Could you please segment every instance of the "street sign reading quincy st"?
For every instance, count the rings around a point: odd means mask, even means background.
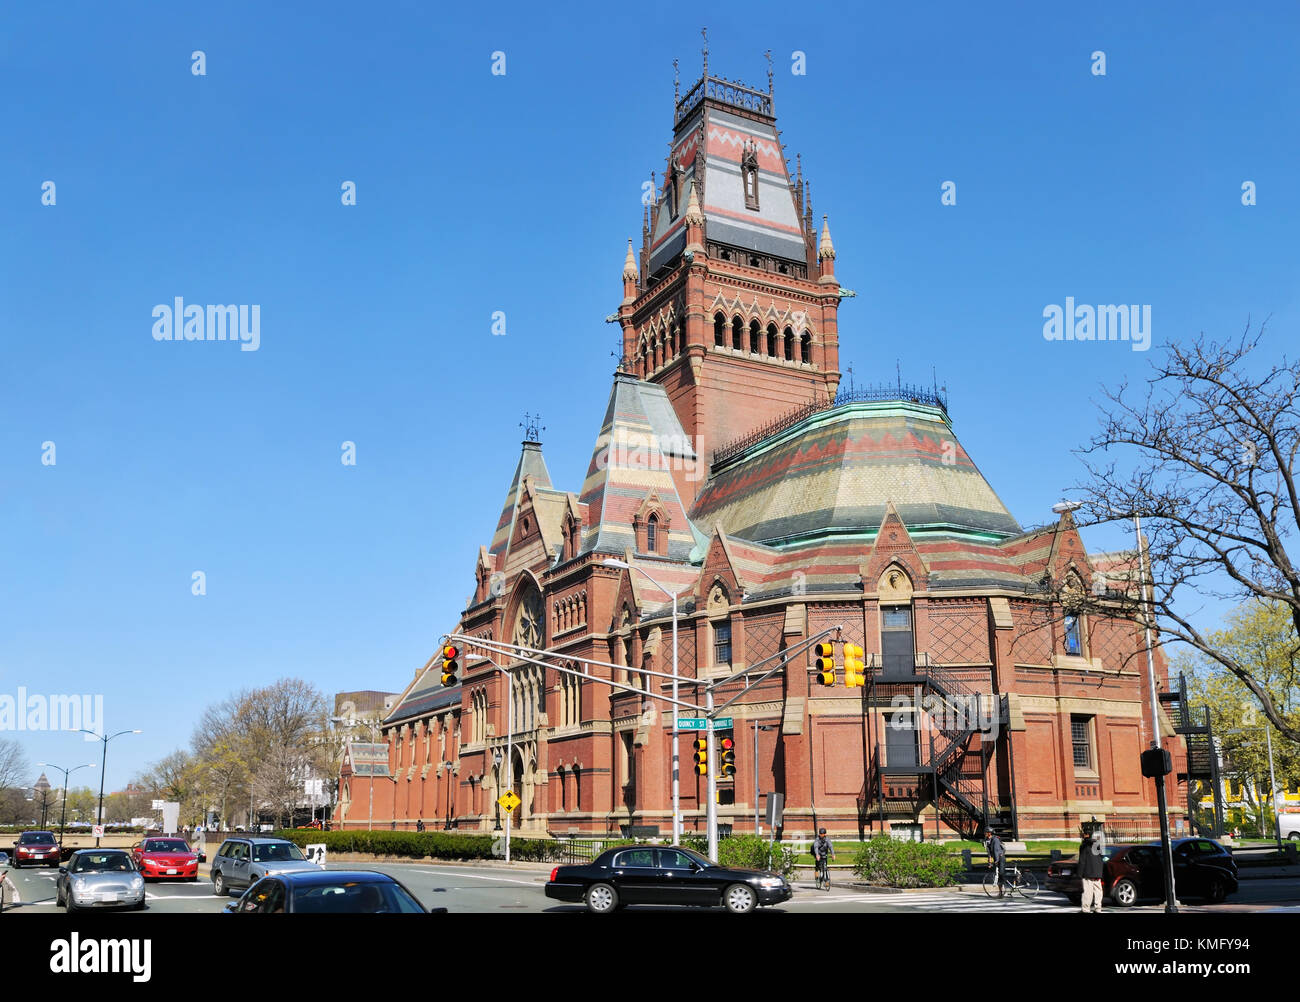
[[[707,730],[706,718],[679,718],[677,722],[679,730]],[[725,730],[733,728],[733,717],[719,717],[714,720],[714,730]]]

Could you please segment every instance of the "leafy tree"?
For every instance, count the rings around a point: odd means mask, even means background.
[[[1231,674],[1252,694],[1274,726],[1291,741],[1300,741],[1299,722],[1280,711],[1266,681],[1236,648],[1218,646],[1207,630],[1193,621],[1199,595],[1274,602],[1290,619],[1292,640],[1300,636],[1300,566],[1287,547],[1300,525],[1300,469],[1300,361],[1267,361],[1259,350],[1265,328],[1248,329],[1238,341],[1221,344],[1202,336],[1190,344],[1171,343],[1141,392],[1124,383],[1106,395],[1100,430],[1081,450],[1090,478],[1078,487],[1083,506],[1076,519],[1081,526],[1140,516],[1149,542],[1143,575],[1145,596],[1131,582],[1117,590],[1093,589],[1074,597],[1072,610],[1144,621],[1149,602],[1159,644],[1183,643]]]
[[[1235,676],[1222,671],[1218,661],[1189,653],[1175,665],[1188,671],[1191,702],[1207,705],[1223,757],[1224,775],[1241,781],[1255,817],[1264,817],[1268,810],[1269,760],[1265,728],[1271,723],[1259,712],[1255,692]],[[1300,728],[1300,646],[1296,642],[1289,610],[1281,603],[1253,601],[1236,608],[1227,618],[1225,628],[1207,636],[1221,651],[1249,669],[1268,694],[1279,715],[1294,728]],[[1300,745],[1275,732],[1272,737],[1274,773],[1279,786],[1291,788],[1300,780]]]

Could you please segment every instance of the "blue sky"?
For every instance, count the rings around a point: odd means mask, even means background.
[[[1163,342],[1204,332],[1226,337],[1269,315],[1275,354],[1297,343],[1300,209],[1295,5],[1255,4],[1248,14],[1201,5],[1100,3],[1078,12],[1017,3],[994,12],[949,4],[792,8],[787,4],[729,5],[684,19],[678,9],[570,8],[316,3],[273,13],[251,3],[189,10],[140,3],[125,14],[88,3],[7,11],[0,37],[0,133],[0,533],[0,692],[103,693],[107,728],[145,731],[113,743],[109,788],[183,743],[207,702],[285,674],[309,678],[323,690],[402,689],[462,608],[516,459],[524,411],[542,411],[546,459],[558,485],[579,490],[609,390],[622,262],[627,238],[639,234],[641,182],[662,169],[671,123],[673,57],[686,87],[699,75],[700,23],[709,24],[712,71],[759,85],[773,50],[777,117],[789,157],[802,152],[817,214],[829,213],[841,282],[859,294],[841,309],[841,354],[859,382],[937,379],[948,388],[956,433],[1021,524],[1039,524],[1080,471],[1072,451],[1095,429],[1099,387],[1142,376]],[[1070,296],[1078,303],[1151,305],[1154,347],[1044,341],[1042,310]],[[225,343],[155,342],[151,310],[180,296],[190,303],[259,304],[260,350]],[[97,758],[97,748],[65,734],[22,735],[28,758],[70,764]],[[1120,546],[1128,537],[1094,533],[1093,548]],[[342,182],[356,182],[357,205],[340,204]],[[957,205],[940,204],[942,182],[956,182]],[[342,442],[356,442],[356,466],[340,463]],[[507,335],[491,335],[494,310],[506,312]],[[193,571],[206,573],[207,595],[191,595]],[[1256,182],[1258,205],[1240,204],[1246,180]],[[191,74],[192,51],[205,52],[206,76]],[[41,465],[43,442],[55,442],[57,465]],[[1106,76],[1091,73],[1093,51],[1105,51]],[[56,205],[41,205],[43,182],[55,181]],[[505,52],[506,75],[492,75],[492,52]]]

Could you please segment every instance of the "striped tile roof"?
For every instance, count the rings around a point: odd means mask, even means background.
[[[691,516],[699,524],[720,524],[726,534],[781,547],[835,537],[873,538],[891,500],[913,537],[956,535],[993,544],[1022,530],[957,440],[942,409],[906,401],[853,402],[817,413],[772,437],[714,472],[693,506]]]
[[[551,481],[539,442],[525,440],[522,444],[522,451],[495,529],[489,549],[490,554],[499,555],[507,552],[524,487],[524,477],[531,476],[535,487],[551,487]]]
[[[684,432],[662,386],[642,381],[626,373],[617,373],[601,430],[596,442],[580,498],[590,513],[582,550],[622,555],[628,549],[635,549],[634,516],[652,491],[669,520],[667,556],[675,561],[688,559],[697,542],[671,475],[676,464],[696,462],[695,450]]]

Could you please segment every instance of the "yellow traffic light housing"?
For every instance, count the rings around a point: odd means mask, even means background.
[[[865,687],[865,672],[864,649],[858,645],[846,643],[844,647],[844,662],[846,687]]]
[[[443,686],[454,685],[457,680],[459,651],[457,647],[449,644],[442,647],[442,665],[441,682]]]
[[[734,744],[733,739],[724,737],[720,741],[720,754],[719,777],[732,777],[736,774]]]
[[[823,686],[834,686],[836,677],[836,667],[833,655],[833,645],[828,642],[816,644],[814,649],[815,653],[814,667],[818,677],[819,684]]]
[[[703,738],[698,738],[694,741],[695,757],[695,771],[700,775],[707,775],[708,769],[708,746],[707,739]]]

